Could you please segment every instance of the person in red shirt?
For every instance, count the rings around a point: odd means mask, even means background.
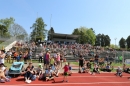
[[[64,74],[63,83],[65,80],[66,78],[66,82],[68,82],[67,78],[69,69],[68,63],[67,65],[67,62],[63,68],[64,70]]]

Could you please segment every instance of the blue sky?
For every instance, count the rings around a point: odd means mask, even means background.
[[[96,34],[101,33],[103,33],[110,36],[112,45],[113,44],[115,44],[115,40],[113,39],[117,38],[117,44],[121,37],[127,38],[130,33],[130,0],[0,0],[0,19],[12,17],[16,18],[15,19],[15,23],[17,23],[23,27],[29,34],[32,30],[30,28],[35,21],[37,17],[42,17],[44,21],[47,25],[46,29],[50,30],[50,18],[52,13],[51,24],[51,26],[54,28],[55,32],[59,33],[63,33],[70,34],[73,32],[73,29],[83,26],[90,28],[92,28],[95,30]]]

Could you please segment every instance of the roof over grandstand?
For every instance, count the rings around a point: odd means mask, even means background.
[[[68,34],[56,33],[52,33],[48,34],[51,35],[55,38],[60,38],[58,37],[63,38],[67,38],[65,37],[69,38],[76,39],[81,35],[74,35]]]

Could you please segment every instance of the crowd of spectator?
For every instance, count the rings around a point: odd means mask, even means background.
[[[43,43],[44,44],[38,43],[40,44],[35,44],[34,42],[28,43],[22,43],[18,42],[13,46],[16,48],[10,50],[6,52],[3,50],[1,50],[0,55],[0,65],[1,69],[0,74],[0,80],[10,81],[9,80],[9,79],[5,77],[6,73],[8,75],[4,64],[6,58],[7,63],[13,63],[14,61],[21,62],[19,61],[24,61],[25,64],[29,63],[29,64],[21,74],[22,75],[24,75],[25,82],[29,83],[37,78],[39,79],[43,79],[46,81],[50,80],[54,80],[54,77],[58,77],[60,72],[60,69],[63,68],[64,70],[63,74],[64,76],[64,81],[68,82],[67,77],[67,75],[72,75],[70,63],[66,62],[66,60],[65,56],[67,55],[71,55],[74,57],[79,57],[78,61],[79,63],[79,73],[92,73],[90,74],[99,73],[100,75],[100,68],[103,71],[111,72],[113,68],[112,65],[111,67],[112,62],[108,60],[109,56],[108,53],[110,52],[115,53],[115,51],[110,49],[111,50],[103,50],[105,49],[99,46],[93,46],[89,44],[67,44],[69,45],[53,43],[49,44]],[[38,58],[40,60],[38,60],[40,64],[37,65],[37,69],[32,63],[32,57]],[[102,53],[104,52],[106,53],[105,57],[101,58],[100,59],[100,54]],[[41,49],[41,50],[37,55],[33,56],[33,53],[36,53],[37,49]],[[92,56],[92,58],[88,59],[83,58],[86,56]],[[63,64],[65,61],[65,67]],[[124,68],[124,72],[126,70],[128,70]],[[115,57],[114,55],[113,57]],[[121,58],[120,60],[122,60]]]

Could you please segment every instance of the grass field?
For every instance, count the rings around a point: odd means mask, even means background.
[[[122,68],[123,65],[119,63],[112,63],[112,67],[113,66],[117,68],[117,66],[121,66]],[[7,70],[8,69],[11,67],[12,63],[7,63],[5,60],[5,65],[7,66]],[[72,62],[70,63],[78,66],[79,63],[77,62]],[[32,63],[38,63],[38,60],[32,60]],[[113,69],[112,72],[115,72],[116,70],[117,69]],[[127,64],[127,66],[130,66],[130,64]]]
[[[123,66],[123,64],[119,63],[111,63],[113,64],[111,65],[115,67],[116,65],[116,67],[119,66]],[[72,64],[78,65],[80,63],[76,62],[72,62]],[[128,66],[130,66],[130,64],[125,64]]]

